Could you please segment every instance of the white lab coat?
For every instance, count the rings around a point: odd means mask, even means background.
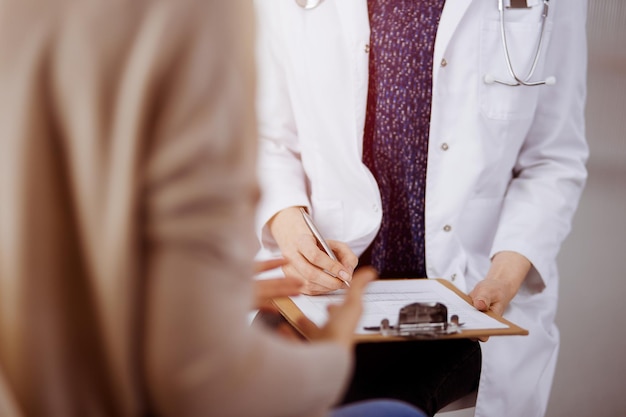
[[[427,275],[446,279],[468,292],[486,275],[492,255],[505,249],[521,253],[534,264],[531,271],[504,316],[531,331],[528,336],[494,337],[482,344],[483,364],[475,416],[543,417],[547,406],[559,345],[559,334],[554,322],[558,293],[557,254],[571,224],[586,177],[585,163],[588,153],[584,130],[584,106],[586,91],[586,0],[551,0],[542,52],[533,79],[556,76],[556,86],[513,87],[484,83],[486,73],[510,81],[504,58],[496,0],[448,0],[441,16],[434,52],[432,109],[428,157],[425,222]],[[308,206],[326,238],[347,242],[359,255],[373,239],[381,222],[381,203],[376,181],[361,161],[368,79],[369,26],[366,0],[326,0],[313,10],[303,10],[292,0],[257,0],[259,35],[259,104],[260,153],[259,174],[263,193],[258,212],[258,230],[265,253],[278,251],[265,223],[282,208],[297,205]],[[529,0],[530,9],[506,10],[507,34],[512,62],[517,72],[525,75],[533,58],[541,26],[542,2]]]

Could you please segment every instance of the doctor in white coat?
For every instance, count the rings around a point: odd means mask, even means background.
[[[481,345],[483,358],[475,415],[528,417],[545,415],[559,347],[559,334],[554,322],[558,295],[557,253],[568,232],[586,177],[587,148],[584,129],[584,108],[586,92],[586,0],[503,0],[504,10],[499,12],[499,0],[448,0],[442,11],[434,45],[432,73],[432,104],[428,144],[425,201],[425,265],[428,278],[445,278],[473,297],[477,307],[492,309],[529,330],[529,336],[493,337]],[[378,184],[362,160],[367,97],[370,32],[367,0],[257,0],[259,35],[259,99],[261,203],[258,212],[258,231],[265,256],[282,254],[293,262],[285,272],[306,278],[310,294],[339,288],[342,282],[322,273],[323,268],[349,279],[358,258],[374,239],[381,224],[382,208]],[[308,232],[301,217],[295,216],[293,207],[306,207],[340,259],[335,263],[316,250],[313,239],[301,238]],[[541,82],[537,86],[515,85],[521,83]]]

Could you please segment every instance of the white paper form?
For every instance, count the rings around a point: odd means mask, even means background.
[[[414,279],[412,280],[378,280],[369,284],[364,295],[364,311],[356,332],[358,334],[369,334],[373,332],[364,330],[364,326],[379,326],[382,319],[387,318],[391,325],[395,325],[397,321],[399,310],[408,304],[416,302],[440,302],[448,308],[448,317],[457,314],[463,330],[492,329],[508,328],[508,326],[492,318],[476,309],[453,291],[436,280],[422,279]],[[305,315],[318,326],[322,326],[327,320],[327,305],[339,303],[343,300],[345,290],[338,290],[326,295],[311,296],[301,295],[290,298]]]

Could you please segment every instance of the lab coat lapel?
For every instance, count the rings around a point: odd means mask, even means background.
[[[439,64],[444,57],[445,52],[456,30],[459,23],[467,11],[473,0],[448,0],[445,4],[440,20],[436,39],[435,43],[434,58],[433,62],[434,66],[433,81],[434,85],[436,85],[440,65]]]
[[[336,8],[344,35],[348,45],[351,66],[350,70],[354,77],[353,84],[351,90],[353,97],[355,119],[352,126],[354,137],[360,153],[362,150],[362,138],[359,132],[362,132],[365,120],[365,112],[367,100],[368,76],[369,54],[369,41],[370,31],[367,4],[367,0],[339,0],[333,2]]]
[[[355,48],[364,42],[369,44],[369,21],[367,5],[367,0],[341,0],[333,2],[336,7],[344,34],[353,53],[353,62],[358,70],[367,70],[368,62],[368,54],[361,48]]]
[[[337,10],[345,38],[348,43],[350,51],[350,60],[353,67],[349,69],[354,75],[353,93],[355,116],[354,133],[361,132],[364,125],[365,111],[367,100],[369,54],[364,50],[369,43],[370,30],[367,4],[367,0],[342,0],[333,2]],[[448,0],[442,13],[435,43],[433,82],[437,81],[439,65],[459,23],[467,11],[473,0]],[[360,147],[360,137],[356,137]]]

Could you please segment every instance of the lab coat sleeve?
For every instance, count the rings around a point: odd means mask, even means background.
[[[290,69],[284,52],[286,39],[281,38],[282,21],[281,16],[282,6],[271,0],[256,0],[257,20],[257,66],[258,82],[257,104],[259,148],[258,175],[261,188],[261,199],[257,212],[257,233],[262,245],[267,249],[277,251],[277,247],[267,228],[267,222],[277,213],[283,209],[292,206],[309,206],[306,185],[306,177],[300,156],[300,148],[294,113],[286,74]]]
[[[154,101],[168,107],[158,115],[159,125],[153,132],[144,187],[147,201],[145,210],[147,263],[145,273],[147,285],[145,362],[148,393],[159,416],[186,416],[255,417],[322,416],[338,398],[349,375],[350,355],[346,349],[335,343],[303,343],[287,341],[248,325],[247,318],[252,302],[252,260],[256,246],[253,221],[258,188],[255,175],[256,133],[253,107],[254,75],[252,36],[249,26],[239,24],[252,11],[235,5],[246,3],[231,0],[203,3],[212,7],[194,11],[193,26],[176,26],[159,52],[177,57],[167,71],[169,83],[157,83],[160,92]]]
[[[551,12],[554,16],[550,42],[545,53],[546,64],[544,74],[556,76],[556,86],[527,87],[541,89],[534,122],[520,151],[507,192],[499,225],[490,256],[508,249],[522,254],[532,261],[533,268],[526,283],[540,290],[556,276],[555,262],[560,246],[570,231],[572,219],[586,180],[586,163],[588,152],[585,136],[584,109],[586,96],[586,18],[587,2],[583,0],[553,1]]]

